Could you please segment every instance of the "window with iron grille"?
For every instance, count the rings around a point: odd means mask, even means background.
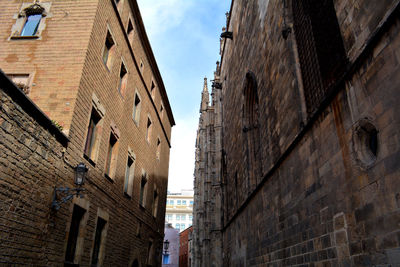
[[[332,0],[292,0],[293,6],[294,30],[297,44],[303,82],[307,111],[310,115],[318,108],[329,92],[343,73],[346,63],[346,55],[341,34]]]

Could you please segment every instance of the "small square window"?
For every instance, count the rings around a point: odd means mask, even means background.
[[[131,197],[132,194],[132,188],[134,176],[134,166],[135,160],[134,158],[129,156],[127,162],[127,164],[125,174],[124,189],[124,193]]]
[[[136,124],[140,123],[139,122],[141,106],[141,100],[138,94],[136,92],[135,96],[135,100],[133,108],[133,118]]]
[[[158,207],[158,193],[156,187],[153,192],[153,204],[152,209],[153,217],[157,217]]]
[[[181,205],[181,200],[177,200],[177,205]]]
[[[19,89],[21,89],[27,96],[30,92],[31,84],[30,80],[30,75],[28,74],[7,74],[7,75]]]
[[[113,57],[115,53],[115,43],[110,32],[111,31],[107,31],[107,35],[106,37],[105,44],[103,52],[103,61],[109,70],[111,69]]]
[[[84,155],[92,161],[96,161],[95,160],[98,144],[98,142],[100,134],[100,123],[101,117],[97,111],[93,108],[92,109],[92,110],[88,128],[87,133],[86,141],[84,151]]]
[[[118,89],[119,93],[123,96],[125,96],[126,89],[127,83],[127,70],[123,62],[121,64],[120,71]]]
[[[161,141],[158,137],[157,140],[157,144],[156,155],[156,159],[159,160],[160,160],[161,146]]]
[[[141,184],[140,182],[140,187],[139,204],[143,207],[145,207],[146,196],[147,190],[147,183],[148,177],[147,179],[147,174],[144,172],[142,175]]]
[[[152,99],[154,100],[155,94],[155,90],[156,92],[155,87],[156,87],[153,81],[151,83],[150,91]]]
[[[106,162],[105,173],[109,178],[113,178],[115,171],[116,167],[117,149],[117,137],[112,133],[111,132],[110,136],[108,149],[107,154]]]
[[[186,205],[186,200],[182,200],[182,205]]]
[[[142,60],[140,60],[140,70],[142,74],[144,69],[144,64]]]
[[[128,39],[131,45],[133,45],[134,31],[133,25],[131,21],[131,19],[128,20],[128,24],[127,31]]]
[[[164,107],[162,103],[161,102],[160,110],[160,114],[161,120],[163,118],[164,112]]]
[[[149,144],[150,142],[150,141],[152,130],[152,122],[150,118],[148,118],[147,125],[146,136],[146,140]]]

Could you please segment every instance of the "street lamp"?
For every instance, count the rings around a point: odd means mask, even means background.
[[[164,243],[164,254],[167,254],[168,253],[169,243],[171,243],[167,240],[165,240]]]
[[[56,210],[60,210],[61,204],[65,203],[70,200],[75,196],[83,198],[83,195],[80,193],[86,189],[80,187],[85,183],[85,181],[88,170],[84,163],[79,163],[74,169],[74,183],[77,187],[78,188],[60,187],[54,187],[53,197],[53,201],[52,202],[51,207]],[[61,193],[66,195],[59,200],[58,201],[57,192],[61,192]]]

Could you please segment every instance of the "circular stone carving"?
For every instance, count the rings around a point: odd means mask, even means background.
[[[372,166],[375,162],[377,158],[379,146],[378,130],[376,128],[370,121],[366,119],[362,119],[356,123],[354,129],[352,138],[353,142],[353,149],[356,159],[360,166],[364,168],[368,168]]]

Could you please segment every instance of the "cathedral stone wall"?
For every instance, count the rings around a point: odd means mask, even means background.
[[[305,93],[308,89],[305,66],[302,62],[300,33],[296,30],[294,1],[233,1],[226,30],[233,33],[233,39],[224,39],[220,66],[216,67],[221,86],[222,151],[221,166],[215,172],[222,174],[222,207],[215,217],[222,216],[222,266],[354,266],[396,266],[400,264],[400,167],[400,116],[396,111],[400,97],[400,74],[399,1],[374,2],[366,1],[323,1],[332,4],[344,49],[343,67],[334,78],[324,95],[310,111]],[[219,238],[210,238],[210,244],[218,244]],[[320,60],[319,69],[329,68]],[[319,26],[312,23],[313,31]]]

